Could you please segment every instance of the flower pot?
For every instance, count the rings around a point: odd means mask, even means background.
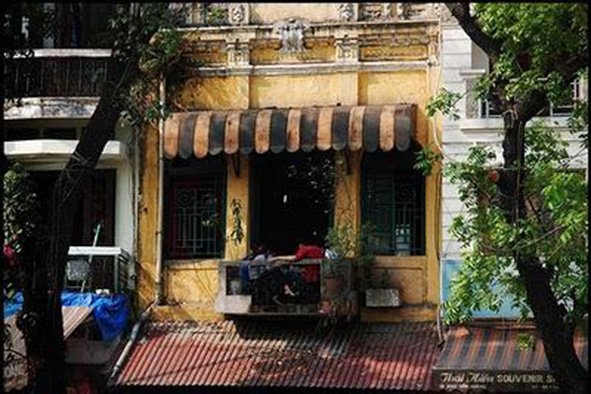
[[[343,286],[343,277],[340,275],[336,276],[326,276],[324,279],[324,295],[329,298],[335,296],[342,290]]]

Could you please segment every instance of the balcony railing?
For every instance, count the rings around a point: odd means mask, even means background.
[[[353,301],[358,295],[353,286],[355,272],[353,262],[348,260],[343,261],[315,259],[305,259],[300,261],[250,262],[246,267],[242,266],[243,262],[237,261],[222,261],[218,268],[220,286],[218,290],[215,308],[217,312],[232,315],[276,315],[321,316],[325,314],[354,315],[358,313],[357,303]],[[242,271],[245,267],[249,278],[245,283]],[[287,292],[285,284],[292,293]]]
[[[17,58],[6,61],[5,66],[5,83],[10,85],[6,89],[17,97],[97,97],[101,95],[101,87],[107,76],[107,65],[110,54],[110,50],[66,49],[58,49],[52,50],[34,50],[34,56],[30,58]]]

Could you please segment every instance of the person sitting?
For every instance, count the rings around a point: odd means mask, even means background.
[[[297,261],[308,258],[311,259],[319,259],[325,257],[325,252],[324,248],[314,245],[300,243],[296,252],[294,261]]]
[[[318,259],[325,258],[325,249],[316,245],[309,239],[302,239],[298,242],[298,246],[295,255],[289,255],[272,257],[268,259],[269,262],[278,261],[299,261],[305,259]]]
[[[243,292],[245,294],[249,294],[251,285],[251,262],[255,262],[266,261],[269,253],[265,245],[262,243],[257,245],[244,257],[240,263],[239,269]]]

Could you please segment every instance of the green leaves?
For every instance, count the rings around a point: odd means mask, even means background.
[[[448,91],[444,88],[441,88],[438,94],[430,98],[428,103],[426,107],[426,112],[428,116],[432,117],[438,112],[448,116],[455,120],[459,119],[458,109],[456,107],[457,102],[461,99],[462,95],[457,93]]]
[[[443,155],[441,153],[433,151],[430,146],[423,147],[423,149],[416,153],[417,157],[415,162],[414,169],[421,172],[425,176],[430,175],[435,164],[443,159]]]
[[[34,192],[34,187],[22,164],[15,162],[10,164],[3,181],[3,209],[4,253],[6,263],[4,273],[4,285],[3,289],[5,297],[9,298],[13,296],[19,276],[25,271],[18,268],[21,263],[29,263],[22,260],[28,240],[35,235],[39,220],[37,196]]]
[[[581,145],[588,149],[589,145],[588,122],[588,101],[587,100],[583,101],[579,101],[574,103],[573,111],[572,112],[568,119],[568,124],[569,130],[572,134],[576,134],[582,141]]]
[[[524,99],[533,92],[546,94],[545,102],[556,105],[567,102],[572,94],[570,79],[575,73],[588,64],[587,11],[588,5],[584,3],[567,4],[563,3],[482,3],[475,6],[475,17],[482,31],[501,44],[500,53],[492,53],[490,74],[479,81],[475,90],[480,98],[491,94],[505,102],[506,109],[514,105],[519,109]],[[536,115],[534,111],[529,111],[525,121]],[[533,103],[527,103],[526,107]]]
[[[442,173],[457,187],[459,197],[465,207],[464,213],[453,220],[450,232],[462,243],[465,261],[452,285],[452,294],[445,306],[447,322],[461,322],[471,318],[473,311],[485,308],[498,311],[500,295],[512,298],[512,306],[520,310],[522,317],[530,316],[525,289],[514,262],[516,256],[530,256],[533,264],[540,264],[547,272],[554,295],[566,312],[564,318],[570,322],[579,322],[586,312],[588,287],[586,191],[588,186],[583,174],[567,170],[571,159],[557,132],[535,122],[525,132],[525,158],[499,170],[494,151],[478,146],[470,149],[465,161],[446,163]],[[571,102],[571,82],[575,76],[585,80],[588,62],[587,3],[477,3],[475,7],[476,27],[467,20],[459,21],[466,30],[481,28],[483,33],[500,44],[500,52],[495,45],[481,48],[490,55],[491,72],[479,79],[474,88],[478,98],[492,98],[502,112],[511,111],[520,122],[526,123],[538,114],[540,109],[551,103],[556,106]],[[506,213],[500,207],[505,198],[499,195],[498,184],[504,187],[514,171],[519,171],[526,206],[511,206],[522,211],[518,220],[508,221]],[[587,101],[579,98],[568,121],[569,130],[583,139],[583,146],[588,147],[588,128]],[[431,99],[426,112],[431,117],[438,111],[458,119],[453,107],[460,97],[444,92]],[[510,156],[509,146],[505,146],[504,154]]]
[[[453,162],[446,165],[444,175],[457,185],[460,199],[465,206],[465,213],[454,218],[449,232],[462,244],[464,262],[457,277],[451,284],[451,296],[445,305],[447,323],[462,322],[471,319],[473,311],[484,309],[499,310],[501,294],[513,300],[513,307],[518,308],[523,318],[530,315],[524,288],[520,277],[515,269],[513,259],[516,254],[535,256],[551,275],[551,286],[557,298],[564,306],[570,321],[579,322],[585,312],[588,288],[587,243],[587,184],[583,172],[566,170],[568,155],[564,142],[559,139],[559,134],[537,122],[526,130],[525,183],[525,193],[527,197],[527,214],[515,224],[510,224],[496,202],[498,198],[496,185],[486,176],[497,157],[490,147],[479,146],[471,147],[464,162]]]
[[[140,68],[148,77],[157,77],[162,73],[167,74],[169,70],[173,68],[177,62],[179,62],[182,56],[182,36],[177,30],[167,30],[156,33],[152,40],[152,44],[142,53],[140,60]]]

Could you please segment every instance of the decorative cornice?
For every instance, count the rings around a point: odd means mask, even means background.
[[[189,51],[199,57],[202,51],[209,65],[225,65],[231,69],[241,68],[252,63],[256,65],[285,64],[299,63],[309,65],[333,61],[337,63],[356,63],[362,58],[367,61],[429,60],[431,65],[438,64],[440,47],[439,38],[439,23],[432,21],[408,21],[403,23],[390,21],[338,24],[310,24],[305,21],[291,19],[278,22],[273,26],[243,26],[221,27],[217,29],[203,28],[194,29],[186,33],[187,39],[191,40],[193,48]]]
[[[396,18],[398,21],[407,20],[409,16],[410,6],[410,4],[406,3],[402,3],[400,2],[396,4]]]
[[[206,77],[219,76],[263,76],[286,75],[309,75],[338,73],[357,72],[388,72],[401,70],[424,69],[428,68],[429,64],[425,61],[374,61],[370,62],[354,62],[299,64],[261,65],[253,66],[253,65],[229,68],[227,67],[202,67],[197,71],[198,75]]]
[[[358,21],[345,24],[341,22],[308,23],[311,36],[324,36],[333,34],[337,31],[353,31],[360,32],[370,30],[396,31],[400,29],[410,29],[423,28],[430,25],[438,25],[439,21],[436,16],[432,18],[416,20],[404,20],[400,21],[394,20],[364,21]],[[274,25],[240,25],[234,26],[230,25],[187,27],[183,27],[176,29],[181,32],[188,33],[198,33],[202,40],[216,40],[223,39],[229,32],[254,32],[257,36],[262,36],[271,35]]]

